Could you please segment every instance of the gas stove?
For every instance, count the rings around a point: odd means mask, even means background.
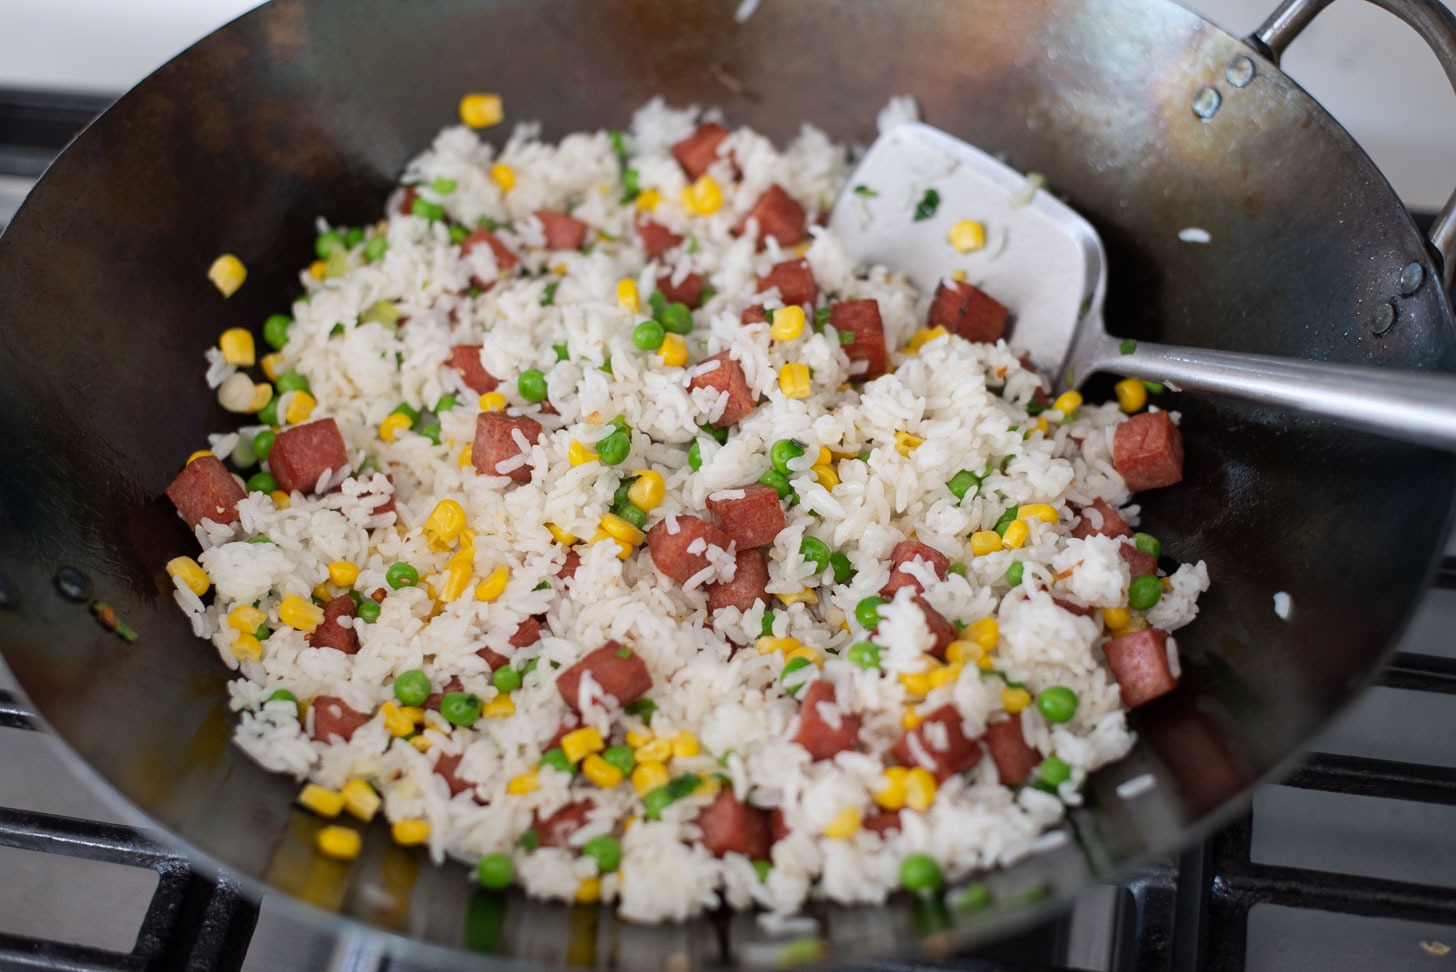
[[[1256,789],[1249,811],[1190,850],[1125,876],[1125,884],[1090,887],[1062,917],[984,949],[924,963],[882,962],[860,968],[878,971],[1061,969],[1154,972],[1177,970],[1428,969],[1456,944],[1456,748],[1456,645],[1448,635],[1456,624],[1456,546],[1452,543],[1391,667],[1321,739],[1288,780]],[[132,811],[101,796],[60,759],[54,740],[38,730],[0,667],[0,968],[154,969],[412,968],[384,952],[366,931],[344,937],[303,920],[281,899],[250,900],[231,879],[204,876]],[[51,157],[110,99],[82,95],[0,90],[0,227],[9,219]]]

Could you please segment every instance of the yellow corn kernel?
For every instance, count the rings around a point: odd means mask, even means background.
[[[984,248],[986,242],[985,229],[983,224],[975,220],[965,219],[957,222],[952,226],[948,234],[948,240],[956,251],[963,254]]]
[[[336,817],[344,808],[344,798],[341,793],[312,783],[304,786],[296,799],[298,804],[320,816],[328,818]]]
[[[260,365],[265,375],[269,381],[276,381],[286,370],[283,356],[281,352],[273,352],[263,356],[260,361]]]
[[[569,463],[573,466],[578,466],[597,459],[597,455],[594,450],[579,441],[573,440],[569,446],[567,454]]]
[[[262,648],[260,640],[254,635],[250,633],[240,633],[230,648],[235,657],[242,661],[255,661],[261,658]]]
[[[952,272],[952,278],[960,282],[967,282],[968,278],[965,270],[958,268]]]
[[[1058,396],[1052,403],[1052,409],[1061,413],[1065,419],[1070,419],[1077,410],[1083,403],[1083,396],[1075,390],[1070,390]]]
[[[198,459],[205,457],[214,457],[214,453],[209,450],[204,449],[195,451],[189,455],[183,466],[189,465]]]
[[[977,666],[983,670],[990,670],[996,667],[996,661],[988,654],[982,656],[976,660]]]
[[[1122,634],[1145,629],[1150,626],[1145,618],[1140,616],[1133,616],[1124,628],[1120,629],[1117,633]]]
[[[385,727],[392,737],[405,737],[411,735],[414,731],[415,725],[413,721],[394,700],[390,700],[379,706]]]
[[[391,827],[391,835],[396,844],[403,846],[417,846],[423,844],[428,840],[431,830],[429,822],[422,819],[405,819],[393,823]]]
[[[862,823],[862,815],[860,810],[854,807],[850,807],[843,810],[838,814],[825,826],[824,831],[825,836],[834,839],[847,839],[860,830]]]
[[[1028,504],[1018,507],[1017,518],[1021,520],[1037,519],[1047,523],[1056,523],[1059,518],[1057,510],[1049,504]]]
[[[698,755],[701,751],[699,740],[693,733],[686,731],[680,731],[672,741],[672,750],[674,758],[689,758]]]
[[[896,446],[896,450],[900,455],[908,457],[910,453],[924,443],[923,438],[907,432],[900,431],[895,433]]]
[[[223,254],[215,259],[207,271],[208,278],[224,297],[229,297],[241,287],[247,277],[247,270],[240,260],[232,254]]]
[[[227,363],[242,367],[251,367],[256,361],[255,341],[252,334],[244,328],[231,328],[224,331],[219,337],[219,347]]]
[[[1028,539],[1030,530],[1025,521],[1018,519],[1007,526],[1002,539],[1005,547],[1009,549],[1020,549]]]
[[[266,406],[271,400],[273,396],[273,386],[261,383],[253,385],[252,396],[248,408],[249,413],[256,413]]]
[[[917,811],[925,811],[933,801],[937,791],[937,784],[933,775],[923,767],[916,767],[909,770],[906,774],[904,782],[906,795],[905,806]]]
[[[1114,391],[1118,401],[1120,410],[1129,414],[1136,413],[1146,406],[1147,400],[1147,390],[1140,380],[1132,378],[1128,378],[1117,382],[1114,386]]]
[[[683,190],[682,199],[684,208],[691,214],[702,216],[710,216],[721,208],[723,200],[721,188],[715,179],[710,175],[704,174]]]
[[[270,498],[278,509],[288,509],[291,505],[291,496],[281,490],[275,490],[268,494]]]
[[[1030,705],[1032,700],[1030,693],[1025,688],[1004,688],[999,695],[1005,711],[1013,715],[1019,713]]]
[[[917,711],[913,705],[907,707],[901,718],[901,726],[907,731],[915,728],[924,721],[922,716]]]
[[[579,762],[588,754],[601,752],[606,746],[601,733],[593,727],[584,727],[565,734],[561,739],[560,745],[568,759],[573,763]]]
[[[1107,629],[1114,632],[1126,629],[1132,618],[1131,612],[1127,608],[1121,607],[1111,607],[1103,609],[1103,620]]]
[[[770,335],[772,339],[782,341],[790,341],[799,338],[804,331],[806,319],[803,307],[796,305],[775,309],[772,313]]]
[[[476,586],[475,595],[477,600],[488,603],[498,598],[503,592],[509,581],[511,576],[510,570],[504,566],[497,566],[486,579]]]
[[[636,208],[642,212],[654,212],[663,200],[662,193],[656,189],[649,188],[640,192],[635,202]]]
[[[534,770],[512,778],[508,783],[507,793],[511,795],[522,795],[530,793],[539,788],[540,784],[538,773]]]
[[[706,776],[701,778],[699,783],[694,791],[694,795],[705,796],[715,796],[721,790],[722,782],[717,776]]]
[[[654,738],[651,733],[643,730],[629,729],[625,735],[625,741],[627,745],[635,750],[652,742]]]
[[[515,171],[509,166],[502,163],[495,163],[490,170],[490,175],[492,179],[503,193],[509,193],[515,186],[517,182]]]
[[[365,780],[355,778],[348,781],[341,790],[345,811],[365,823],[371,821],[382,805],[382,798]]]
[[[794,637],[783,637],[763,636],[756,639],[755,646],[759,654],[771,654],[775,652],[788,652],[800,647],[800,642]]]
[[[279,618],[282,623],[297,630],[311,634],[323,620],[324,614],[323,609],[296,595],[288,595],[281,603],[279,609]]]
[[[642,531],[631,523],[612,513],[607,513],[602,516],[600,523],[600,528],[613,538],[630,545],[635,546],[643,542],[645,535]]]
[[[324,260],[315,260],[309,266],[308,271],[311,277],[317,280],[322,280],[326,277],[327,265]]]
[[[402,413],[391,413],[379,426],[379,436],[382,441],[389,442],[396,441],[398,433],[411,427],[413,421],[409,415]]]
[[[590,545],[609,540],[617,549],[616,557],[621,560],[625,560],[635,548],[631,545],[617,539],[599,527],[589,540]]]
[[[362,846],[362,838],[358,832],[348,827],[333,825],[329,825],[320,829],[316,835],[315,842],[317,850],[326,856],[337,860],[346,861],[354,859],[359,853]]]
[[[229,626],[245,633],[254,633],[258,627],[267,621],[266,613],[250,605],[245,604],[236,608],[228,614],[227,619]]]
[[[899,679],[909,693],[922,698],[928,694],[933,687],[934,668],[929,668],[919,672],[909,672],[900,674]]]
[[[970,541],[972,553],[977,556],[982,556],[999,551],[1002,547],[1002,537],[993,530],[981,530],[972,534]]]
[[[516,707],[510,693],[500,693],[482,706],[482,714],[484,718],[493,719],[507,718],[515,713]]]
[[[905,767],[897,766],[889,766],[884,771],[885,785],[872,795],[875,802],[880,806],[888,810],[898,810],[904,807],[907,795],[906,778],[908,771]]]
[[[978,646],[985,652],[992,652],[997,645],[999,638],[999,625],[995,617],[986,617],[978,620],[970,625],[964,630],[963,635]]]
[[[954,683],[959,677],[964,665],[960,663],[953,663],[934,669],[931,674],[931,684],[933,688],[940,688]]]
[[[616,299],[619,307],[634,314],[640,310],[640,301],[637,283],[633,279],[625,278],[616,283]]]
[[[507,402],[505,395],[498,391],[491,391],[481,394],[478,404],[482,412],[495,412],[502,411],[506,408]]]
[[[904,354],[916,354],[927,343],[947,335],[947,330],[943,325],[932,328],[922,329],[915,332],[901,349]]]
[[[328,564],[328,572],[330,580],[337,585],[345,588],[352,587],[357,580],[361,569],[353,562],[337,561]]]
[[[577,890],[575,899],[578,904],[591,904],[596,903],[600,900],[601,892],[601,877],[593,876],[582,880]]]
[[[640,763],[665,762],[673,756],[673,741],[665,738],[653,738],[634,750],[634,758]]]
[[[425,710],[423,707],[411,706],[401,706],[398,711],[416,726],[422,725],[425,720]]]
[[[805,588],[799,592],[791,594],[775,594],[783,604],[789,605],[797,603],[817,604],[819,600],[817,593],[811,588]]]
[[[688,360],[688,348],[682,336],[675,334],[667,334],[658,350],[664,364],[671,367],[681,367],[686,365]]]
[[[548,530],[555,541],[560,544],[566,546],[570,546],[577,542],[577,537],[553,523],[549,522],[546,525]]]
[[[1034,432],[1040,432],[1044,438],[1048,436],[1050,432],[1050,427],[1047,419],[1043,416],[1038,416],[1033,424],[1026,432],[1025,438],[1029,438]]]
[[[808,366],[800,362],[789,362],[780,369],[778,379],[780,389],[787,398],[796,399],[809,397],[812,391],[810,376]]]
[[[1160,587],[1164,593],[1170,593],[1173,588],[1172,580],[1171,577],[1163,577],[1159,579]]]
[[[313,598],[317,600],[326,602],[332,599],[332,595],[326,584],[322,583],[314,588],[311,593]]]
[[[822,655],[814,648],[804,644],[785,652],[785,663],[801,657],[817,666],[823,667],[824,662]]]
[[[473,446],[468,443],[460,452],[457,463],[460,468],[470,467],[472,464],[472,454]]]
[[[421,753],[427,752],[431,747],[432,743],[428,736],[420,734],[409,738],[409,743]]]
[[[204,570],[193,558],[184,556],[175,558],[167,562],[165,569],[170,576],[179,580],[195,594],[199,597],[207,592],[211,585],[210,579]]]
[[[291,393],[289,402],[285,408],[284,418],[288,424],[299,424],[304,422],[311,416],[317,405],[316,399],[308,392],[299,390]],[[407,416],[399,416],[404,419],[407,426],[410,421]]]
[[[438,501],[423,526],[424,531],[430,535],[431,540],[443,544],[450,544],[457,540],[466,523],[466,513],[458,501],[449,498]]]
[[[811,467],[811,471],[816,477],[818,483],[826,489],[832,490],[839,485],[840,481],[836,471],[829,465],[816,465]]]
[[[639,796],[668,783],[670,778],[667,768],[662,761],[643,761],[639,760],[631,775],[632,783]]]
[[[665,496],[665,481],[659,473],[650,469],[639,469],[634,471],[635,480],[628,492],[628,498],[631,503],[645,512],[651,511],[661,504]]]
[[[489,127],[499,123],[503,118],[503,105],[499,95],[492,93],[468,93],[461,98],[458,109],[461,122],[471,128],[478,129]]]
[[[984,649],[978,644],[971,640],[957,639],[948,645],[945,652],[947,662],[953,665],[960,665],[977,660],[984,654]]]
[[[565,276],[569,271],[568,265],[564,263],[558,263],[550,266],[550,272],[558,276]]]
[[[590,754],[583,760],[581,769],[583,774],[590,782],[603,789],[611,789],[621,784],[625,780],[625,775],[621,769],[609,763],[598,754]]]

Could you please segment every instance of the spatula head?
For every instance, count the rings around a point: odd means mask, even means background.
[[[1105,260],[1100,238],[1086,220],[1027,177],[984,152],[940,130],[921,123],[905,123],[883,133],[868,150],[832,209],[828,225],[853,256],[864,263],[881,265],[902,274],[926,292],[957,273],[1011,309],[1010,343],[1027,352],[1043,374],[1058,375],[1078,326],[1100,328]],[[958,252],[949,239],[952,228],[961,220],[977,220],[985,229],[985,246],[965,253]]]

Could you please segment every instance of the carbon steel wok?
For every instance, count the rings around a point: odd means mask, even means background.
[[[592,908],[569,909],[476,890],[461,866],[434,867],[375,828],[352,865],[319,861],[310,850],[316,820],[292,806],[293,781],[261,771],[229,745],[224,669],[173,606],[162,564],[194,544],[161,494],[184,456],[229,421],[201,381],[202,352],[225,326],[255,327],[294,296],[317,213],[349,225],[378,218],[389,183],[473,89],[501,91],[511,119],[540,118],[548,135],[621,123],[650,95],[714,105],[782,140],[808,119],[838,138],[869,142],[875,112],[891,94],[914,93],[931,122],[1039,173],[1097,226],[1109,248],[1108,321],[1135,338],[1416,370],[1456,371],[1456,339],[1438,249],[1451,246],[1451,220],[1440,221],[1433,250],[1370,161],[1325,112],[1274,65],[1278,53],[1325,3],[1296,0],[1246,44],[1162,0],[771,0],[741,26],[727,0],[277,0],[204,39],[128,94],[72,145],[37,186],[0,245],[0,567],[14,594],[0,616],[3,656],[46,721],[95,774],[210,863],[241,875],[249,888],[294,897],[313,918],[395,933],[362,936],[369,946],[443,964],[473,951],[538,962],[642,968],[776,961],[785,946],[748,915],[722,915],[679,927],[632,927]],[[859,958],[893,949],[937,951],[1004,933],[1099,877],[1179,845],[1236,810],[1253,782],[1278,770],[1372,675],[1420,594],[1449,524],[1456,458],[1226,401],[1185,396],[1186,483],[1144,498],[1145,520],[1176,561],[1207,560],[1214,583],[1197,622],[1180,634],[1186,672],[1179,692],[1133,717],[1143,739],[1131,758],[1094,776],[1065,845],[990,877],[996,903],[974,915],[900,898],[883,908],[814,907],[818,944],[794,941],[792,954]],[[142,637],[131,645],[109,634],[52,582],[60,567],[77,567]],[[1437,2],[1382,0],[1426,36],[1452,70],[1456,21]],[[251,271],[242,291],[223,302],[204,274],[220,252],[238,253]],[[1150,771],[1155,790],[1122,800],[1117,784]],[[1275,591],[1291,593],[1295,612],[1287,623],[1272,610]],[[1211,245],[1179,243],[1187,226],[1207,229]]]

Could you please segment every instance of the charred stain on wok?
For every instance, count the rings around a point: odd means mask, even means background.
[[[73,567],[66,566],[59,569],[54,578],[55,587],[64,599],[76,603],[85,603],[90,600],[92,586],[89,577],[81,571]]]

